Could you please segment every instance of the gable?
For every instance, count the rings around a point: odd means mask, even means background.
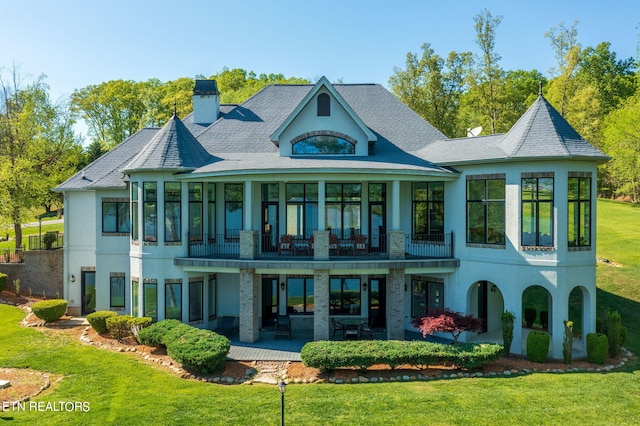
[[[287,156],[300,155],[302,150],[296,152],[294,145],[298,143],[320,143],[324,140],[331,140],[333,148],[338,145],[344,146],[345,150],[329,150],[331,154],[346,155],[368,156],[369,143],[375,142],[376,136],[357,115],[351,107],[327,80],[324,76],[305,97],[272,135],[270,140],[279,146],[280,156]]]

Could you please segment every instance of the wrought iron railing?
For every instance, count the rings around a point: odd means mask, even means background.
[[[28,246],[29,250],[51,250],[62,249],[64,246],[64,234],[57,232],[47,232],[43,234],[29,235],[28,240],[29,245]]]
[[[240,243],[239,238],[235,238],[237,234],[228,235],[222,234],[189,234],[189,257],[208,258],[238,258],[240,253]]]
[[[453,258],[453,233],[449,234],[409,234],[405,235],[405,253],[407,257],[428,258]]]

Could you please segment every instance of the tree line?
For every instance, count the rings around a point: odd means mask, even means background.
[[[560,23],[544,34],[556,58],[555,66],[545,75],[539,70],[506,70],[501,67],[495,41],[502,18],[485,9],[474,17],[477,50],[439,55],[428,42],[423,44],[420,53],[407,52],[404,67],[395,67],[389,81],[390,90],[406,104],[449,137],[464,137],[472,129],[482,126],[484,134],[507,132],[541,92],[583,137],[612,157],[611,161],[601,167],[599,175],[599,195],[608,197],[619,196],[638,203],[640,196],[640,89],[636,70],[637,62],[632,58],[618,59],[609,42],[604,41],[594,47],[582,47],[578,41],[578,22],[568,25]],[[49,190],[142,128],[163,126],[175,111],[182,118],[191,112],[191,99],[195,78],[185,78],[164,82],[154,78],[145,81],[113,80],[75,90],[69,98],[53,102],[44,75],[27,82],[15,66],[11,69],[0,69],[0,200],[0,217],[16,229],[16,248],[21,246],[20,224],[31,209],[40,207],[48,211],[62,206],[60,195]],[[277,74],[256,74],[250,71],[224,68],[221,72],[204,78],[216,79],[221,95],[221,103],[238,104],[269,84],[307,84],[309,80]],[[87,140],[74,133],[74,125],[82,119],[88,128]]]

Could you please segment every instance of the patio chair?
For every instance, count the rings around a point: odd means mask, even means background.
[[[236,332],[238,331],[238,328],[235,324],[235,317],[231,316],[224,316],[220,319],[220,323],[216,332],[229,338]]]
[[[332,338],[334,338],[337,331],[343,331],[344,333],[345,327],[345,326],[333,318],[331,318],[332,325],[333,327],[333,331]]]
[[[275,333],[274,338],[281,336],[289,338],[291,337],[291,324],[289,316],[285,315],[279,315],[275,320]]]
[[[284,252],[288,252],[293,255],[294,253],[293,235],[282,235],[278,244],[278,255],[280,256]]]
[[[374,339],[373,331],[370,325],[368,324],[362,324],[360,328],[361,334],[363,337],[366,333],[366,335],[370,336],[371,339]]]
[[[367,240],[367,236],[365,235],[355,235],[354,242],[354,255],[356,255],[360,252],[364,252],[365,256],[369,254],[369,246]]]
[[[335,256],[339,255],[339,247],[338,238],[335,234],[330,234],[329,237],[329,253],[334,252]]]

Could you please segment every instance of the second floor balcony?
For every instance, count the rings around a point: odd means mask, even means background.
[[[239,231],[234,233],[210,235],[206,234],[189,235],[189,258],[262,260],[266,259],[279,259],[292,261],[301,260],[378,260],[411,259],[450,259],[454,258],[453,245],[453,233],[445,234],[406,234],[402,231],[391,231],[387,234],[367,235],[355,233],[346,238],[341,238],[328,231],[316,231],[308,235],[283,235],[261,234],[256,231]]]

